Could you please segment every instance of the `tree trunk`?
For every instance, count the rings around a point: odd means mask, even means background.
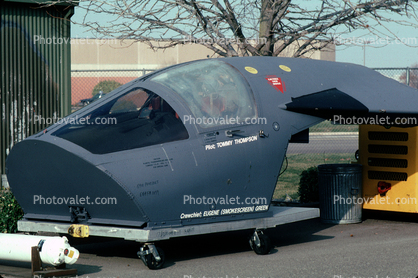
[[[270,0],[262,0],[262,4],[260,16],[260,20],[259,37],[261,39],[265,39],[265,45],[261,48],[260,53],[260,55],[265,56],[272,56],[274,50],[273,35],[271,31],[272,30],[271,26],[272,20],[272,1]]]

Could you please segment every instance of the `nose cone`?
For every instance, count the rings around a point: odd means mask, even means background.
[[[14,146],[7,159],[6,166],[9,183],[15,196],[25,213],[25,218],[51,220],[117,225],[140,226],[148,221],[141,208],[127,188],[115,179],[104,168],[96,166],[82,158],[54,144],[36,139],[27,139]]]

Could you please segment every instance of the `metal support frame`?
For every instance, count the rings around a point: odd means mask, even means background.
[[[150,254],[152,254],[157,262],[161,261],[161,258],[157,250],[157,249],[153,243],[147,243],[142,247],[141,246],[140,251],[137,252],[138,257],[143,261],[145,265],[147,265],[146,256]]]
[[[50,268],[45,268],[43,267],[39,252],[39,247],[34,245],[31,249],[31,261],[32,277],[51,277],[62,276],[77,275],[77,269],[66,269],[66,264],[64,263],[55,267]]]
[[[250,242],[250,246],[252,246],[251,242],[254,242],[255,245],[259,247],[261,247],[261,242],[259,237],[259,233],[263,234],[264,233],[260,230],[258,230],[256,229],[251,237]]]
[[[118,238],[123,238],[126,240],[131,240],[144,243],[153,242],[179,237],[207,234],[213,233],[243,230],[255,228],[259,230],[275,227],[279,225],[286,224],[319,217],[319,209],[315,208],[279,207],[271,206],[270,209],[273,213],[273,217],[258,218],[208,224],[202,224],[167,228],[153,229],[148,227],[142,229],[138,228],[101,226],[97,225],[89,225],[89,236],[98,236]],[[70,224],[44,221],[38,221],[20,220],[18,223],[18,230],[26,232],[36,232],[41,231],[67,234]]]

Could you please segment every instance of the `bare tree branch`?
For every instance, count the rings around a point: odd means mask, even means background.
[[[80,3],[79,10],[84,9],[86,14],[81,22],[73,22],[87,27],[99,38],[107,38],[132,39],[139,42],[145,42],[153,49],[163,49],[182,44],[195,43],[204,45],[220,56],[240,56],[279,55],[284,51],[295,48],[293,52],[294,57],[307,56],[314,51],[321,50],[354,30],[361,30],[388,40],[400,40],[387,24],[395,24],[418,28],[418,19],[416,11],[418,4],[416,0],[324,0],[300,2],[296,4],[290,0],[162,0],[91,0]],[[108,18],[107,23],[91,21],[89,15],[93,13],[99,14],[104,18]]]

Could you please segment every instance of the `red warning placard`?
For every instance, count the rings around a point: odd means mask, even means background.
[[[271,86],[273,86],[276,90],[282,92],[283,94],[285,90],[286,91],[285,83],[280,78],[275,75],[268,75],[266,78],[266,79]]]

